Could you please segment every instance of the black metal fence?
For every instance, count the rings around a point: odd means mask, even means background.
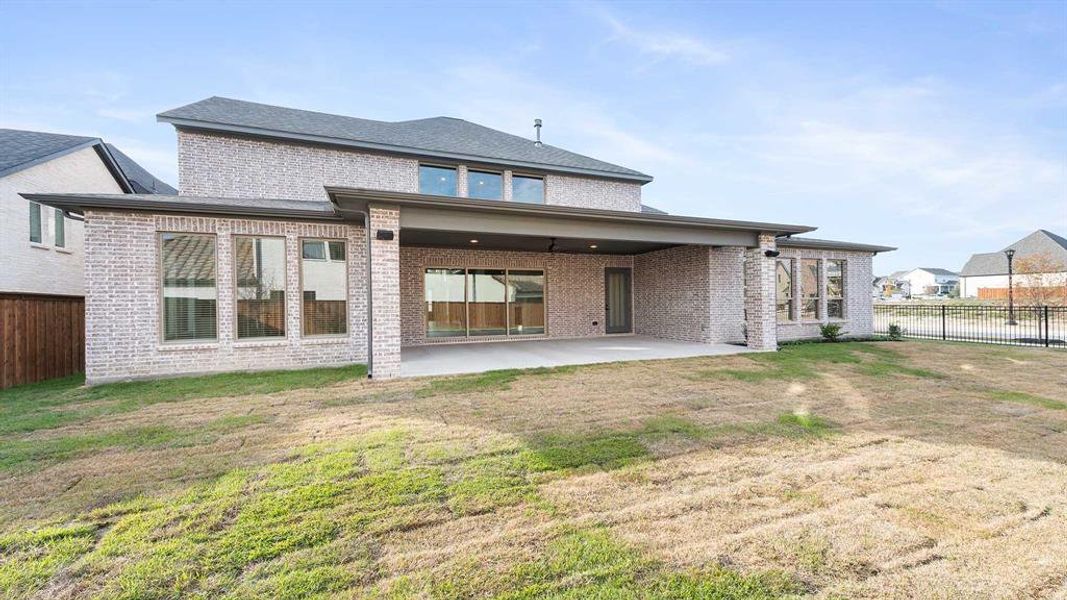
[[[898,326],[903,337],[1031,346],[1038,346],[1067,349],[1067,307],[1051,306],[1035,306],[1015,307],[1011,312],[1007,306],[931,305],[874,305],[874,325],[876,334],[889,334],[891,325]]]

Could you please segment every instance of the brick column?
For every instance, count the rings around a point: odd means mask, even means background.
[[[747,347],[758,350],[773,351],[777,349],[776,295],[775,282],[775,259],[764,256],[766,251],[777,249],[773,234],[760,233],[758,247],[747,249],[745,257],[745,295],[744,299],[746,314]]]
[[[372,328],[370,362],[371,376],[376,379],[387,379],[396,377],[400,374],[401,351],[399,248],[399,207],[385,205],[370,205],[369,210],[369,221],[366,234],[370,236],[371,302],[371,324]],[[379,230],[392,230],[393,240],[376,239]]]

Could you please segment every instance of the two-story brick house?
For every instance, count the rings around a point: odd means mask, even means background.
[[[778,340],[818,335],[818,324],[837,319],[852,336],[871,334],[871,256],[887,247],[791,237],[814,227],[677,216],[642,210],[641,189],[652,178],[642,173],[457,119],[435,118],[391,123],[310,112],[213,97],[158,115],[178,131],[180,193],[169,196],[62,194],[30,196],[36,201],[85,216],[87,295],[87,380],[92,383],[128,378],[234,370],[293,368],[367,362],[374,378],[399,376],[403,349],[433,344],[637,334],[706,344],[737,343],[761,350],[775,350]]]

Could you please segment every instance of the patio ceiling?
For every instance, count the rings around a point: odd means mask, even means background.
[[[631,253],[684,244],[715,246],[757,246],[760,233],[779,235],[813,231],[812,227],[771,223],[739,221],[512,202],[491,201],[373,190],[327,187],[327,192],[340,213],[354,219],[359,218],[372,204],[399,208],[401,236],[405,230],[419,231],[412,237],[425,239],[427,244],[452,246],[469,243],[471,235],[505,245],[504,237],[525,237],[534,239],[516,240],[504,247],[510,248],[525,244],[546,248],[551,239],[572,240],[575,247],[588,247],[588,242],[605,243],[603,249],[616,248],[619,253]],[[410,236],[405,242],[415,244]]]
[[[507,235],[478,232],[464,232],[406,228],[401,227],[400,242],[402,246],[481,249],[570,253],[613,254],[627,255],[638,254],[666,248],[674,245],[651,242],[616,240],[606,240],[591,238],[569,238],[521,235]]]

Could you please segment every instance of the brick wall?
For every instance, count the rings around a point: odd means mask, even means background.
[[[394,206],[369,205],[368,210],[369,221],[368,228],[371,238],[371,311],[372,315],[371,364],[371,375],[377,379],[386,379],[398,376],[400,372],[401,327],[400,322],[401,303],[399,253],[399,209]],[[387,240],[377,239],[376,232],[381,230],[393,231],[393,239]]]
[[[741,343],[745,342],[744,280],[745,249],[741,247],[717,247],[683,246],[635,256],[635,309],[637,333],[670,339],[708,343]]]
[[[181,195],[253,198],[275,198],[309,200],[327,200],[324,185],[359,187],[404,192],[418,192],[418,160],[321,146],[290,143],[178,130],[178,159],[180,190]]]
[[[555,174],[548,174],[545,179],[546,204],[598,209],[641,212],[641,184],[637,183]]]
[[[316,200],[326,200],[325,185],[355,187],[402,192],[418,192],[418,159],[317,145],[275,141],[186,130],[178,130],[179,187],[181,195],[253,198],[274,198]],[[547,174],[545,178],[546,204],[640,212],[641,184],[559,174]],[[459,164],[457,175],[457,194],[461,197],[467,196],[467,167]],[[512,170],[503,170],[505,202],[511,200]]]
[[[366,242],[364,229],[358,225],[284,221],[185,217],[104,211],[86,212],[86,369],[88,384],[124,379],[224,371],[302,368],[366,362]],[[216,238],[218,340],[209,342],[163,343],[160,324],[159,231],[215,234]],[[281,236],[286,239],[286,336],[275,341],[240,341],[235,339],[234,275],[232,253],[233,235]],[[344,238],[347,242],[348,282],[348,334],[342,337],[303,338],[301,334],[299,244],[300,237]]]
[[[744,307],[746,318],[746,328],[747,344],[749,348],[760,350],[777,350],[775,282],[775,259],[765,256],[765,252],[777,249],[774,235],[764,233],[759,235],[759,247],[746,249],[744,267]]]
[[[609,267],[633,267],[633,259],[629,256],[499,251],[490,250],[400,247],[400,280],[402,341],[404,345],[456,342],[457,338],[425,338],[424,271],[426,267],[445,267],[539,269],[545,271],[547,332],[545,336],[522,336],[524,340],[538,337],[583,337],[604,335],[604,268]]]
[[[745,247],[720,247],[710,249],[709,278],[710,290],[710,335],[708,341],[718,343],[744,343],[746,339],[745,328],[745,290],[744,279]]]
[[[865,337],[873,334],[873,301],[870,288],[873,277],[873,254],[866,252],[855,252],[809,249],[790,247],[780,247],[780,258],[794,259],[794,275],[793,280],[794,296],[797,300],[794,315],[799,320],[800,286],[798,262],[801,258],[825,260],[834,259],[846,260],[845,282],[845,318],[833,320],[843,325],[843,333],[848,336]],[[820,289],[822,290],[819,309],[820,319],[811,321],[778,322],[777,328],[779,341],[821,337],[819,326],[830,321],[826,316],[826,299],[825,295],[826,271],[824,263],[820,269]]]
[[[703,246],[681,246],[642,254],[634,256],[635,321],[636,333],[669,339],[696,342],[708,342],[714,337],[711,331],[711,298],[710,267],[711,249]]]

